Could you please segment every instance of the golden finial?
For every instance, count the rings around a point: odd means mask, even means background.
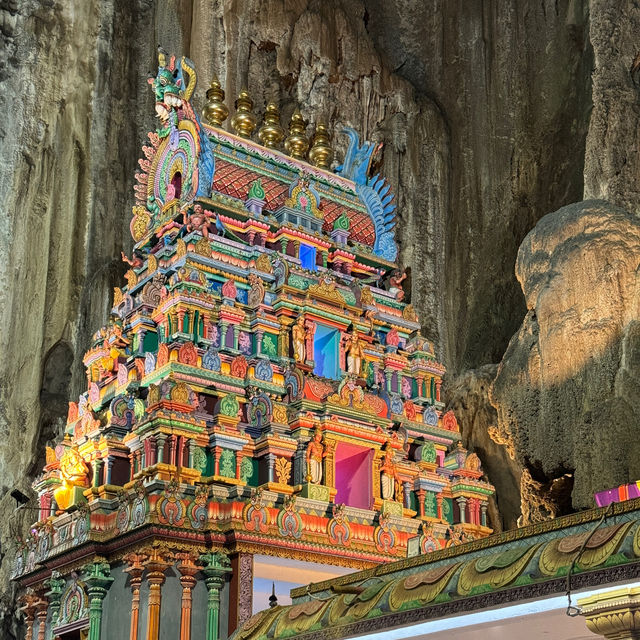
[[[314,165],[321,168],[328,169],[333,155],[333,151],[330,145],[331,142],[326,128],[323,123],[318,123],[313,138],[312,146],[309,152],[309,161]]]
[[[284,137],[284,130],[280,124],[280,115],[278,106],[273,102],[269,102],[266,107],[264,118],[264,122],[259,131],[258,136],[262,144],[267,147],[274,148],[280,145]]]
[[[236,112],[231,121],[231,126],[238,135],[245,137],[250,137],[257,125],[257,119],[256,115],[252,113],[253,106],[253,102],[249,95],[247,90],[242,90],[239,95],[235,103]]]
[[[214,76],[206,93],[207,102],[204,108],[203,113],[204,117],[208,124],[219,127],[221,127],[228,116],[229,111],[226,105],[224,104],[225,94],[217,77]]]
[[[296,110],[292,116],[289,128],[289,135],[286,139],[284,145],[288,153],[293,157],[299,159],[304,159],[309,145],[309,141],[306,135],[306,124],[300,111]]]

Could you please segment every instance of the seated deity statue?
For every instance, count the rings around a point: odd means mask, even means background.
[[[75,486],[84,488],[88,486],[88,468],[79,452],[74,448],[69,448],[63,455],[60,461],[60,478],[63,484],[54,490],[54,497],[60,510],[65,510],[72,506]]]

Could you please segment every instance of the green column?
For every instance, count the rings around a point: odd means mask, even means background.
[[[65,584],[65,580],[61,578],[58,571],[53,571],[50,578],[44,582],[44,586],[48,588],[48,590],[45,594],[49,602],[49,609],[51,613],[51,626],[49,634],[50,639],[54,637],[53,628],[56,624],[58,618],[62,593]]]
[[[200,556],[200,563],[204,565],[202,572],[205,576],[205,582],[208,592],[206,640],[218,640],[219,636],[220,589],[224,586],[225,579],[225,575],[231,571],[229,558],[226,554],[218,552],[210,552]]]
[[[102,603],[113,580],[110,574],[110,567],[108,563],[104,561],[97,560],[85,567],[85,582],[87,586],[87,591],[89,599],[89,629],[88,640],[100,640],[101,635]]]

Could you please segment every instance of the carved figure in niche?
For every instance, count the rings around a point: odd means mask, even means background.
[[[349,338],[346,349],[347,359],[347,372],[356,376],[360,376],[362,368],[364,353],[361,340],[357,330],[355,328]]]
[[[292,329],[292,339],[294,354],[294,358],[296,362],[304,363],[306,358],[306,348],[305,344],[306,338],[306,332],[304,324],[304,318],[300,315]]]
[[[263,301],[265,293],[265,288],[260,277],[259,277],[254,273],[250,273],[248,279],[251,286],[248,295],[248,302],[250,307],[258,307]]]
[[[387,448],[384,455],[382,467],[380,467],[381,475],[381,497],[385,500],[393,500],[395,495],[395,485],[397,480],[399,483],[399,480],[393,458],[393,452],[391,448]]]
[[[327,453],[322,442],[322,429],[316,428],[313,439],[308,444],[306,454],[307,469],[308,471],[306,478],[308,482],[315,484],[321,484],[323,474],[322,467],[322,460],[326,457]]]
[[[402,288],[402,283],[407,277],[405,272],[397,268],[392,274],[389,281],[390,285],[389,292],[395,296],[396,300],[400,301],[404,299],[405,294]]]
[[[201,234],[204,238],[208,238],[209,234],[208,225],[208,219],[206,213],[200,204],[195,204],[190,214],[187,209],[183,213],[183,222],[188,232],[196,231]]]
[[[121,257],[122,261],[128,264],[133,268],[139,268],[143,266],[143,261],[142,254],[138,251],[133,251],[133,257],[130,259],[125,255],[123,251],[121,251]]]
[[[60,510],[65,510],[71,506],[75,487],[88,487],[88,468],[82,457],[75,448],[69,448],[63,455],[60,461],[60,473],[62,485],[54,490],[54,497]]]

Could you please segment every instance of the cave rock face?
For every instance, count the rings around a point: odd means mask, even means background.
[[[574,508],[593,507],[593,492],[640,479],[640,439],[637,434],[640,413],[640,218],[604,201],[592,200],[566,206],[542,218],[521,244],[516,265],[516,274],[525,296],[528,311],[520,329],[511,340],[491,389],[491,400],[498,413],[497,437],[510,443],[519,462],[541,480],[550,481],[567,473],[574,473],[572,500]]]

